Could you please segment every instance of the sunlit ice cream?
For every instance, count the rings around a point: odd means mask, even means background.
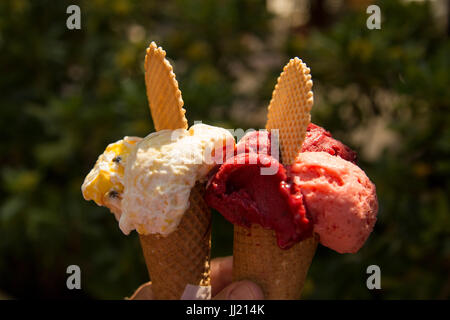
[[[234,138],[228,130],[203,124],[195,124],[188,130],[183,129],[173,130],[162,130],[151,134],[141,140],[129,149],[124,164],[125,165],[120,185],[110,179],[109,163],[101,168],[99,161],[86,179],[95,172],[100,172],[103,178],[83,183],[83,193],[86,199],[97,199],[106,188],[95,185],[104,180],[103,184],[108,185],[111,190],[120,190],[120,196],[111,206],[111,201],[96,201],[97,204],[106,206],[115,212],[118,219],[120,228],[126,235],[135,230],[142,235],[155,234],[168,235],[176,229],[184,213],[188,209],[190,192],[197,181],[204,182],[207,178],[208,172],[226,157],[227,152],[234,152],[235,145]],[[120,153],[115,155],[123,158]]]
[[[287,249],[297,242],[311,236],[313,228],[312,221],[307,215],[303,201],[303,197],[295,185],[287,183],[288,179],[286,168],[276,160],[276,154],[272,153],[271,133],[264,130],[248,132],[236,145],[237,155],[228,159],[220,168],[208,185],[205,197],[207,204],[220,212],[227,220],[236,225],[249,227],[253,224],[258,224],[267,229],[271,229],[275,231],[278,247]]]
[[[107,207],[115,216],[118,221],[122,213],[121,202],[124,189],[124,178],[125,168],[129,155],[136,145],[143,138],[135,137],[125,137],[114,143],[109,144],[103,153],[99,157],[94,167],[86,177],[82,186],[82,194],[86,200],[93,200],[97,205]]]
[[[292,181],[300,189],[308,211],[313,219],[314,231],[319,235],[321,244],[340,253],[356,253],[363,245],[372,231],[376,220],[378,205],[375,186],[358,166],[339,157],[332,156],[325,152],[305,152],[300,154],[290,169]]]
[[[331,155],[340,157],[355,164],[357,163],[357,156],[356,152],[341,142],[333,138],[330,132],[327,131],[323,128],[317,125],[310,123],[307,128],[304,143],[303,141],[301,152],[325,152]]]
[[[358,251],[369,235],[375,222],[378,208],[375,187],[360,168],[355,165],[356,153],[340,142],[332,138],[331,134],[319,126],[310,123],[302,149],[294,165],[285,167],[271,157],[271,134],[266,131],[252,132],[242,138],[236,148],[239,154],[224,163],[209,183],[205,197],[208,204],[219,211],[228,220],[234,224],[245,226],[255,223],[276,232],[278,247],[285,249],[315,233],[319,235],[322,244],[341,253]],[[274,175],[263,175],[256,167],[262,167],[261,163],[274,163],[278,169]],[[247,164],[242,165],[242,158],[248,160]]]
[[[265,154],[249,153],[241,153],[236,156],[227,160],[221,167],[209,184],[205,197],[206,202],[221,213],[230,222],[237,225],[248,227],[255,223],[275,231],[278,245],[282,248],[287,248],[299,241],[312,235],[312,221],[307,217],[301,193],[296,190],[286,183],[287,177],[285,168],[275,159]],[[261,175],[261,169],[270,167],[278,169],[275,174]]]
[[[230,132],[224,129],[200,124],[191,127],[189,131],[183,130],[164,130],[150,134],[139,143],[131,154],[125,172],[125,188],[122,206],[124,210],[118,225],[126,235],[135,228],[140,234],[149,234],[158,233],[165,236],[175,230],[189,205],[189,194],[197,181],[205,181],[208,173],[216,164],[212,155],[216,150],[230,149],[234,151],[234,139]]]

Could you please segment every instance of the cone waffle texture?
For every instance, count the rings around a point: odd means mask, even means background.
[[[187,121],[185,117],[185,109],[183,109],[183,101],[173,69],[169,62],[165,57],[166,53],[163,49],[152,42],[147,50],[145,61],[145,78],[147,95],[152,117],[156,131],[167,129],[175,130],[181,128],[187,129]]]
[[[250,229],[245,227],[234,226],[234,264],[233,268],[234,280],[239,280],[248,279],[260,285],[264,293],[265,299],[273,300],[280,299],[296,299],[300,298],[306,277],[306,274],[313,258],[317,244],[314,238],[307,239],[295,245],[287,250],[283,250],[278,247],[275,236],[272,230],[263,229],[261,226],[254,224]]]
[[[268,119],[266,125],[266,129],[278,129],[279,133],[281,152],[281,160],[284,165],[292,164],[300,151],[305,135],[307,127],[310,122],[310,112],[313,102],[312,82],[309,68],[298,58],[294,58],[284,67],[283,71],[277,81],[268,110]]]
[[[187,285],[202,286],[210,286],[210,282],[211,214],[203,198],[205,188],[203,184],[198,184],[191,190],[190,199],[190,207],[185,213],[176,231],[165,237],[157,235],[140,235],[140,240],[150,277],[152,281],[152,288],[156,299],[180,299]],[[156,130],[187,128],[187,121],[183,107],[183,102],[173,70],[170,64],[165,58],[165,51],[152,42],[147,51],[145,62],[145,74],[147,94],[153,120]]]
[[[190,206],[184,215],[176,231],[165,237],[157,235],[140,235],[140,239],[147,267],[152,283],[152,288],[156,299],[172,300],[181,298],[185,289],[188,284],[196,286],[210,286],[210,245],[211,219],[210,212],[203,199],[203,195],[205,188],[204,184],[198,184],[191,190],[190,202]]]
[[[315,253],[318,242],[316,236],[306,239],[285,250],[278,248],[274,231],[265,229],[258,225],[253,225],[249,228],[234,225],[233,277],[235,281],[249,279],[260,285],[267,299],[299,299],[305,282],[307,273]],[[277,81],[268,110],[268,120],[266,124],[267,129],[279,129],[279,133],[282,163],[286,165],[293,163],[301,148],[310,119],[310,112],[313,102],[312,83],[309,69],[300,59],[294,58],[286,65]]]

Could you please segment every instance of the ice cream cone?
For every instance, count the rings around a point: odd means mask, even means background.
[[[234,259],[233,272],[234,280],[239,280],[248,279],[260,285],[264,293],[265,299],[273,300],[286,299],[299,299],[305,282],[307,272],[315,252],[317,245],[317,241],[311,237],[296,244],[288,250],[283,250],[279,248],[276,242],[276,238],[273,231],[265,229],[254,223],[250,229],[245,227],[237,226],[234,227],[234,249],[233,253]]]
[[[184,298],[191,299],[195,298],[202,299],[210,298],[210,292],[208,286],[210,286],[210,245],[211,219],[210,212],[203,199],[205,184],[198,184],[191,190],[190,206],[184,215],[176,231],[165,237],[157,235],[140,235],[140,240],[147,267],[152,283],[152,289],[156,299],[170,300]],[[195,294],[190,296],[191,291]]]
[[[250,229],[234,225],[234,244],[233,281],[248,279],[260,285],[264,293],[266,299],[299,299],[304,285],[307,273],[318,244],[316,236],[304,240],[287,249],[279,249],[273,230],[264,230],[261,226],[253,224]],[[281,156],[281,162],[285,165],[292,164],[300,151],[310,119],[310,112],[313,102],[312,83],[309,69],[300,59],[294,58],[286,65],[277,81],[268,110],[268,118],[266,129],[279,129]]]
[[[140,240],[152,284],[153,291],[156,299],[210,299],[210,252],[211,244],[210,240],[211,218],[210,211],[203,198],[205,188],[203,184],[197,184],[191,191],[189,200],[191,205],[184,215],[176,231],[165,237],[157,235],[140,235]],[[156,130],[187,128],[187,122],[180,91],[170,64],[165,58],[165,51],[152,42],[147,51],[145,62],[145,74],[147,95],[153,120]]]

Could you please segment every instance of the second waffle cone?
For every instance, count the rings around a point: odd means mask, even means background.
[[[300,298],[309,268],[317,248],[318,238],[312,237],[306,239],[285,250],[278,247],[274,231],[265,229],[255,224],[248,228],[234,225],[233,274],[233,282],[246,279],[251,280],[260,285],[264,293],[265,299],[275,300],[286,299],[291,300]],[[309,68],[299,59],[295,58],[290,60],[288,64],[284,67],[275,87],[269,107],[267,129],[279,129],[283,164],[292,164],[301,148],[307,127],[310,121],[310,110],[313,103],[312,82]]]
[[[276,242],[276,238],[272,230],[263,229],[261,226],[254,224],[250,229],[245,227],[238,226],[234,226],[233,273],[233,281],[246,280],[250,280],[258,284],[263,291],[265,299],[272,300],[288,300],[299,299],[305,283],[307,272],[314,256],[317,245],[317,240],[312,237],[299,242],[289,249],[285,250],[279,248]]]

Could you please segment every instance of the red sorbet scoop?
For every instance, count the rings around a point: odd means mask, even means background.
[[[303,197],[297,186],[286,183],[287,178],[285,168],[270,156],[263,154],[258,154],[253,153],[241,153],[225,162],[210,182],[205,195],[205,199],[208,205],[219,211],[230,223],[248,227],[255,222],[265,228],[274,230],[277,238],[277,243],[280,248],[287,248],[299,241],[312,235],[312,221],[307,217],[305,208],[303,204]],[[275,175],[261,175],[261,168],[270,166],[279,168]]]
[[[333,138],[330,133],[323,128],[312,123],[311,122],[308,126],[304,142],[303,143],[301,152],[326,152],[334,156],[338,156],[346,160],[356,164],[357,160],[357,154],[347,146],[341,142]]]

